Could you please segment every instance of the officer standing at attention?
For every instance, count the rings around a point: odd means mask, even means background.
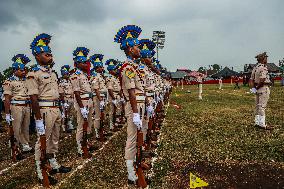
[[[255,118],[255,125],[260,128],[263,129],[269,130],[273,128],[272,126],[268,126],[265,121],[266,116],[265,115],[265,110],[267,105],[268,99],[269,101],[270,90],[269,88],[270,82],[267,65],[267,59],[268,57],[265,51],[264,53],[260,54],[255,57],[256,58],[258,62],[256,66],[253,69],[250,80],[250,86],[252,87],[251,92],[256,94],[256,98],[255,103],[256,101]]]
[[[74,129],[73,125],[72,121],[73,123],[74,107],[74,94],[71,81],[70,78],[70,67],[69,65],[65,65],[63,66],[62,66],[60,71],[62,76],[59,82],[59,93],[64,101],[62,105],[63,110],[62,117],[64,119],[62,127],[63,129],[64,132],[66,127],[66,132],[69,132]]]
[[[139,40],[137,39],[142,31],[140,27],[133,25],[128,25],[121,28],[117,33],[114,39],[114,41],[120,44],[120,49],[124,51],[127,57],[127,59],[124,63],[120,69],[121,84],[122,88],[123,94],[126,100],[125,110],[125,114],[127,118],[127,138],[125,150],[125,155],[126,163],[128,174],[128,184],[135,184],[138,180],[134,167],[134,162],[137,150],[136,146],[137,136],[137,129],[140,130],[142,129],[142,118],[143,112],[139,107],[139,103],[144,104],[145,102],[145,98],[143,88],[140,81],[140,77],[134,67],[138,66],[134,61],[140,58]]]
[[[110,59],[106,61],[106,63],[107,69],[111,75],[107,83],[107,87],[109,96],[109,102],[110,106],[109,117],[110,130],[113,131],[117,131],[117,119],[116,121],[117,115],[120,115],[122,109],[121,100],[123,97],[121,91],[121,87],[120,82],[118,76],[118,68],[117,61],[113,59]]]
[[[93,104],[91,87],[88,74],[90,71],[90,64],[87,58],[88,52],[89,54],[89,49],[88,49],[84,47],[78,47],[74,50],[73,54],[74,58],[73,58],[76,69],[74,73],[70,77],[74,93],[75,99],[74,105],[77,113],[77,123],[76,138],[77,144],[78,156],[81,157],[83,156],[82,144],[81,144],[83,137],[83,127],[84,119],[88,119],[88,127],[87,131],[88,135],[90,135],[92,131],[92,122]],[[89,147],[89,151],[91,150]]]
[[[91,82],[91,88],[93,93],[94,109],[94,125],[96,137],[98,139],[102,140],[102,138],[100,139],[99,133],[98,130],[100,129],[101,111],[105,111],[106,100],[107,96],[107,92],[106,81],[103,75],[104,69],[102,61],[104,55],[100,54],[95,54],[90,57],[90,60],[93,66],[94,71],[96,72],[96,76],[94,76]]]
[[[55,154],[58,152],[59,137],[61,122],[61,115],[59,107],[59,90],[57,76],[50,67],[53,65],[53,59],[50,48],[48,45],[50,41],[51,37],[50,35],[43,33],[34,38],[34,39],[30,46],[37,62],[37,66],[32,69],[28,74],[26,83],[28,91],[28,95],[30,95],[32,106],[32,108],[35,113],[35,117],[36,127],[38,135],[46,134],[46,156],[50,163],[52,169],[49,173],[66,173],[71,171],[71,168],[62,166],[57,162]],[[40,144],[40,138],[39,136],[35,146],[35,156],[37,175],[42,184],[43,178],[40,165],[41,164],[40,159],[41,155]],[[51,185],[57,182],[54,178],[50,176],[49,180]]]
[[[26,69],[25,64],[31,61],[28,57],[23,54],[18,54],[12,58],[13,63],[12,66],[13,71],[13,75],[4,82],[4,87],[5,105],[6,121],[9,125],[12,120],[13,129],[16,140],[17,145],[19,148],[22,144],[22,152],[32,152],[33,150],[29,145],[29,135],[30,113],[30,102],[29,97],[27,93],[26,82]]]

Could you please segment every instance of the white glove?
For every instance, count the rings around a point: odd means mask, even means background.
[[[159,96],[160,95],[157,95],[156,100],[156,101],[158,104],[161,100]]]
[[[125,103],[125,99],[123,98],[121,98],[120,101],[121,103]]]
[[[133,113],[133,122],[137,127],[139,130],[142,129],[142,119],[141,121],[139,113]]]
[[[149,106],[148,105],[146,109],[147,113],[147,114],[149,117],[153,115],[154,111],[154,109],[152,105]]]
[[[105,102],[104,101],[100,101],[100,110],[103,110],[105,106]]]
[[[64,108],[68,108],[69,106],[69,104],[65,102],[64,105],[63,103]]]
[[[10,122],[14,120],[11,116],[10,114],[6,114],[6,118],[5,118],[7,123],[10,124]]]
[[[63,111],[61,114],[61,118],[65,118],[65,115]]]
[[[43,120],[35,120],[36,126],[37,131],[39,135],[44,135],[45,133],[45,126],[44,128]]]
[[[115,105],[117,105],[117,100],[115,99],[116,100],[112,100],[112,103]]]
[[[251,88],[250,91],[251,93],[256,94],[257,93],[257,89],[255,88]]]
[[[88,114],[89,112],[87,108],[85,106],[84,108],[80,108],[82,116],[84,117],[82,118],[88,118]]]

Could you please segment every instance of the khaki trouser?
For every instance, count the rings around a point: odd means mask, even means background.
[[[93,125],[95,129],[99,129],[100,127],[100,114],[101,116],[100,107],[100,102],[98,98],[97,97],[93,97],[94,105],[94,113],[95,111]]]
[[[128,160],[135,160],[136,153],[137,151],[136,147],[137,139],[137,128],[135,124],[134,126],[133,119],[133,113],[131,105],[129,101],[126,103],[125,110],[125,115],[127,119],[127,138],[125,150],[125,159]],[[143,116],[145,111],[145,103],[137,103],[138,113]]]
[[[59,141],[60,130],[61,124],[61,113],[59,108],[42,108],[40,110],[42,118],[45,120],[44,125],[45,125],[46,145],[46,153],[50,154],[54,154],[58,152],[59,145],[58,147]],[[40,138],[38,134],[38,139],[35,146],[35,160],[40,160],[41,153],[40,148]],[[42,115],[45,114],[45,116]]]
[[[120,95],[115,93],[114,91],[114,93],[115,99],[117,100],[116,109],[116,115],[120,115],[122,110],[122,106],[120,100]],[[109,119],[111,123],[113,119],[114,107],[114,103],[113,105],[112,100],[114,99],[110,98],[109,105]]]
[[[199,84],[198,85],[199,90],[198,94],[198,98],[201,99],[202,99],[202,84],[201,83]]]
[[[147,130],[148,130],[149,116],[151,116],[147,114],[147,111],[146,113],[146,117],[145,115],[142,121],[142,130],[144,142],[146,140]],[[147,99],[150,105],[152,105],[154,108],[154,98],[152,97],[147,97]]]
[[[76,138],[77,144],[80,144],[81,140],[82,142],[83,134],[83,127],[84,119],[81,113],[81,111],[79,106],[76,102],[75,105],[75,109],[77,113],[77,123],[76,134]],[[93,108],[93,103],[92,99],[88,99],[90,100],[82,100],[83,106],[88,108],[89,112],[88,115],[88,127],[87,134],[93,133],[92,132],[91,126],[92,124],[92,118],[94,109]]]
[[[11,105],[11,115],[14,120],[12,122],[13,129],[15,138],[16,138],[17,143],[18,147],[20,144],[28,144],[29,142],[29,133],[30,115],[30,107],[28,106],[21,106]]]
[[[256,100],[255,113],[256,115],[265,116],[265,110],[267,105],[268,99],[269,101],[270,90],[268,86],[264,86],[257,90],[256,96]]]
[[[65,102],[69,105],[67,109],[68,113],[68,118],[72,119],[74,116],[75,118],[76,112],[74,104],[74,99],[72,98],[65,98]]]

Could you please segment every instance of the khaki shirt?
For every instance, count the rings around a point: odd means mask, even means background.
[[[260,83],[260,79],[265,79],[264,83],[270,83],[270,82],[267,66],[264,64],[258,63],[253,69],[252,73],[251,78],[254,82],[255,83]]]
[[[85,93],[91,94],[91,86],[89,82],[88,76],[86,74],[79,70],[78,70],[70,76],[70,80],[73,88],[74,93],[76,91],[81,93],[79,94],[87,94]]]
[[[121,88],[119,79],[117,77],[113,76],[111,76],[108,80],[107,85],[107,89],[113,90],[115,92],[120,92]]]
[[[137,71],[134,67],[138,67],[138,64],[137,64],[130,60],[126,60],[128,61],[125,61],[122,67],[121,74],[121,84],[123,93],[127,101],[128,99],[129,101],[129,95],[128,90],[131,89],[135,89],[135,93],[138,94],[144,94],[144,91],[143,86],[142,86],[140,77],[141,77]]]
[[[146,71],[145,76],[146,76],[145,91],[147,92],[156,90],[155,89],[155,77],[154,72],[153,72],[147,67],[146,66],[145,73]]]
[[[31,71],[27,74],[27,79],[26,84],[28,92],[28,95],[38,95],[38,99],[43,100],[58,100],[59,98],[59,93],[58,80],[56,74],[50,69],[39,66],[37,66]]]
[[[73,91],[72,84],[70,79],[64,79],[62,78],[59,83],[59,93],[64,95],[64,97],[68,97],[68,98],[72,97],[74,92]]]
[[[19,79],[18,77],[14,76],[12,76],[4,82],[3,87],[4,91],[3,93],[4,95],[8,95],[12,96],[12,99],[15,100],[28,100],[29,98],[27,89],[26,84],[26,80],[24,79]]]
[[[108,92],[107,91],[106,82],[104,78],[101,73],[97,73],[97,75],[95,76],[91,82],[91,86],[93,93],[95,90],[99,90],[101,94],[102,93]]]

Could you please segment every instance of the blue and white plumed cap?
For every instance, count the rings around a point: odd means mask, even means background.
[[[139,40],[137,39],[142,31],[143,30],[139,27],[135,25],[129,25],[122,27],[117,33],[115,36],[114,41],[121,44],[120,45],[121,50],[125,50],[127,47],[131,47],[139,45]]]
[[[102,63],[103,57],[105,55],[99,54],[95,54],[90,57],[90,62],[94,65],[92,66],[96,69],[98,67],[103,67],[103,61]]]
[[[30,62],[30,60],[26,55],[22,54],[19,54],[15,55],[12,59],[13,63],[12,66],[13,70],[17,70],[19,69],[23,70],[25,69],[25,65],[29,62]]]
[[[64,75],[69,75],[71,67],[68,65],[63,65],[60,70],[61,72],[62,77]]]
[[[50,43],[51,37],[50,35],[43,33],[38,35],[37,35],[32,42],[30,46],[31,50],[32,50],[32,54],[35,56],[36,55],[44,52],[49,53],[51,53],[51,50],[49,46],[47,45]]]
[[[141,58],[152,58],[155,54],[154,47],[155,49],[156,45],[152,40],[146,39],[141,39],[139,43],[140,43],[140,47],[141,51],[140,50],[141,56]]]
[[[118,69],[117,68],[118,61],[117,63],[117,61],[113,59],[110,59],[106,61],[105,65],[107,66],[107,70],[110,71]]]
[[[73,52],[74,59],[73,57],[73,59],[75,63],[83,63],[87,61],[87,57],[89,52],[89,49],[85,47],[77,47]]]

